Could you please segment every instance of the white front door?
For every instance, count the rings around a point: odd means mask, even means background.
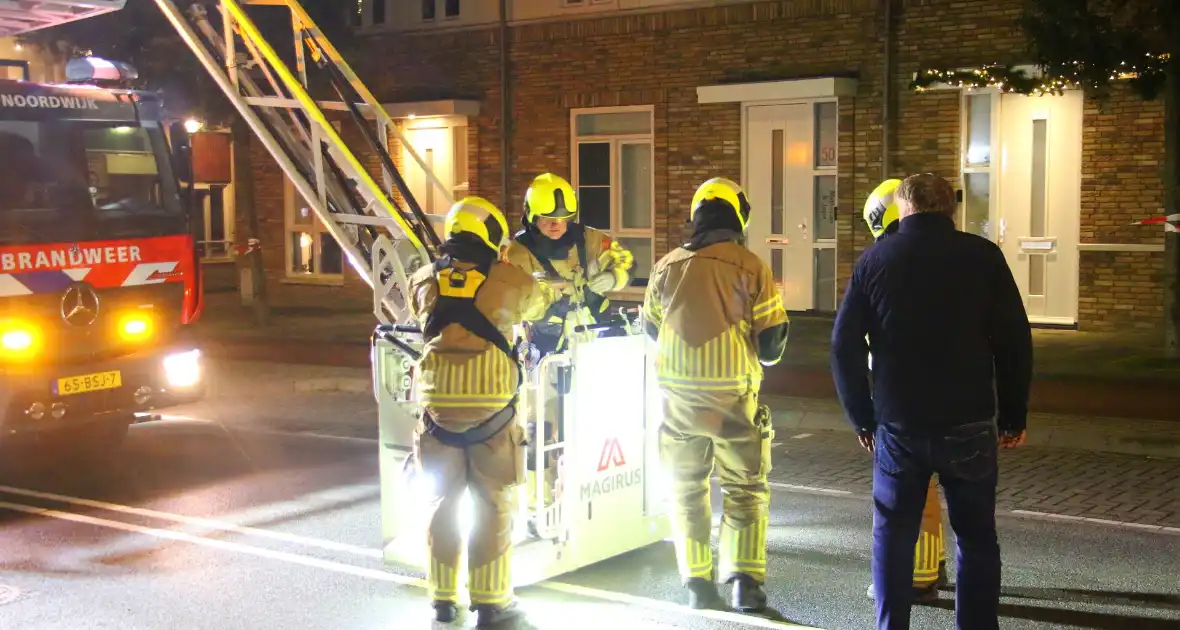
[[[417,153],[440,181],[451,190],[455,188],[454,172],[454,143],[451,126],[428,127],[423,126],[405,130],[403,134]],[[422,210],[428,214],[445,214],[449,209],[449,204],[437,187],[432,184],[416,161],[407,151],[403,149],[403,172],[408,186]]]
[[[827,101],[746,107],[745,188],[752,207],[748,236],[749,247],[769,264],[787,311],[834,311],[836,302],[836,218],[836,102]]]
[[[1004,252],[1023,296],[1030,320],[1040,323],[1073,325],[1077,320],[1080,211],[1083,96],[1079,90],[1070,90],[1058,96],[1030,96],[1003,94],[999,106],[1001,152],[999,186],[999,203],[995,206],[993,236]]]

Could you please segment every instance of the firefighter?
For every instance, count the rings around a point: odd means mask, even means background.
[[[525,194],[522,230],[517,233],[506,254],[507,261],[528,273],[545,279],[563,292],[561,298],[550,307],[543,320],[529,326],[529,343],[536,349],[535,360],[552,353],[564,350],[576,326],[606,319],[609,300],[604,296],[607,292],[620,290],[629,284],[633,255],[606,233],[576,222],[578,203],[573,187],[563,178],[550,172],[536,176]],[[562,441],[564,431],[555,383],[549,383],[548,408],[537,412],[544,414],[545,442]],[[552,492],[556,475],[556,458],[551,456],[544,462],[545,488],[543,502],[548,506],[553,500]],[[531,508],[536,500],[534,453],[530,451],[528,493]],[[535,435],[535,425],[529,425],[529,435]]]
[[[664,421],[659,430],[660,460],[671,482],[675,499],[672,517],[679,572],[692,608],[718,608],[724,605],[716,584],[711,546],[710,475],[715,463],[724,496],[719,549],[719,571],[722,581],[733,584],[730,605],[739,612],[759,612],[766,608],[766,542],[770,497],[766,478],[771,469],[772,427],[768,408],[757,402],[763,367],[776,364],[782,358],[789,331],[788,317],[768,265],[743,245],[751,209],[744,191],[733,181],[716,177],[703,183],[693,197],[690,216],[692,239],[661,259],[651,274],[644,302],[645,330],[657,345],[656,373],[663,396]]]
[[[946,551],[941,508],[936,479],[932,476],[922,517],[918,541],[916,545],[913,584],[915,598],[919,601],[929,601],[937,598],[938,588],[947,584],[948,580],[945,563]],[[899,210],[893,194],[902,183],[902,179],[890,179],[881,183],[870,195],[863,209],[863,218],[876,241],[880,241],[896,231],[900,224]],[[870,598],[876,598],[874,589],[871,583],[867,592]],[[871,370],[872,359],[870,354],[869,364]]]
[[[565,349],[574,325],[598,321],[604,317],[609,305],[606,293],[623,289],[629,284],[633,255],[606,233],[573,221],[577,214],[578,204],[573,187],[563,178],[551,172],[536,176],[525,195],[522,230],[516,233],[507,253],[508,261],[530,274],[545,276],[564,292],[562,299],[551,307],[544,321],[530,327],[530,342],[535,345],[542,356]]]
[[[459,505],[467,492],[474,506],[474,523],[466,555],[471,609],[477,613],[477,626],[492,625],[517,615],[510,573],[511,525],[516,487],[522,482],[525,435],[515,413],[521,374],[516,352],[509,339],[515,325],[542,317],[552,294],[536,279],[499,260],[501,244],[507,234],[507,224],[501,212],[488,201],[470,196],[453,205],[445,219],[442,258],[414,273],[410,281],[410,310],[422,327],[425,344],[418,368],[417,393],[424,413],[415,433],[414,448],[416,471],[426,481],[430,498],[428,586],[437,621],[446,623],[458,617],[459,560],[463,553],[458,522]]]

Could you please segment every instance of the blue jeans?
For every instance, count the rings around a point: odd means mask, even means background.
[[[872,573],[877,600],[877,630],[900,630],[910,628],[914,548],[918,538],[923,507],[932,474],[937,473],[945,492],[950,522],[957,539],[956,627],[960,630],[997,630],[1001,572],[1001,562],[995,520],[997,477],[997,429],[992,421],[962,425],[930,437],[902,436],[883,426],[878,428],[875,437],[873,496],[874,510]]]

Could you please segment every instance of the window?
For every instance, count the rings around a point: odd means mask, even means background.
[[[161,175],[169,172],[168,147],[162,131],[156,126],[134,126],[134,122],[94,120],[9,120],[0,121],[0,245],[22,245],[68,241],[133,239],[188,233],[188,219],[179,202],[173,178]]]
[[[622,245],[633,253],[635,262],[632,272],[632,287],[645,287],[653,263],[654,189],[653,112],[649,106],[590,110],[573,110],[571,114],[574,146],[573,175],[579,203],[579,221],[585,225],[610,232]]]
[[[386,12],[386,0],[372,0],[372,9],[373,24],[376,25],[384,24]]]
[[[993,136],[993,104],[995,97],[991,91],[978,92],[964,92],[962,106],[963,111],[962,136],[963,153],[961,163],[962,184],[964,189],[963,203],[958,213],[957,222],[961,230],[991,239],[995,236],[991,218],[992,179],[991,175]]]
[[[468,130],[467,126],[456,126],[451,129],[452,137],[453,175],[454,187],[452,191],[452,199],[459,200],[469,194]]]
[[[460,0],[445,0],[444,11],[444,16],[449,19],[459,17],[460,13]]]
[[[836,101],[815,102],[813,112],[813,134],[814,138],[813,157],[812,243],[813,251],[813,309],[822,312],[833,312],[836,308],[836,233],[838,134],[838,105]]]
[[[421,9],[421,16],[423,21],[433,21],[436,17],[436,0],[422,0]]]
[[[209,261],[224,261],[232,259],[232,245],[234,238],[234,229],[232,188],[224,184],[214,184],[204,185],[198,184],[193,192],[195,205],[202,210],[202,219],[198,226],[201,230],[198,245],[201,259]]]
[[[350,10],[348,11],[349,17],[349,23],[354,27],[361,27],[363,24],[364,2],[366,0],[353,0]]]
[[[306,202],[292,183],[287,181],[285,187],[287,247],[287,276],[291,278],[306,279],[320,279],[341,281],[343,272],[343,254],[339,245],[316,216],[310,204]]]

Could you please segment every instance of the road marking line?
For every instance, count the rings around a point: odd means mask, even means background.
[[[810,433],[802,433],[791,437],[793,438],[791,439],[803,439],[814,436]]]
[[[421,589],[428,588],[424,580],[377,569],[372,569],[306,556],[174,531],[147,527],[75,513],[0,501],[0,508],[33,515],[86,524],[226,550],[361,577],[369,578]],[[667,611],[689,616],[703,617],[747,626],[767,628],[811,628],[787,622],[783,622],[732,612],[689,609],[685,606],[665,601],[547,580],[534,586],[557,592],[617,603],[641,606],[649,609]]]
[[[111,503],[45,492],[23,489],[0,485],[0,492],[34,498],[53,501],[157,519],[218,530],[266,538],[329,550],[338,551],[371,558],[381,558],[383,554],[380,550],[321,539],[308,537],[276,531],[237,525],[227,522]]]
[[[709,610],[695,610],[676,603],[658,600],[564,583],[548,581],[536,585],[552,591],[606,600],[621,604],[630,604],[669,612],[692,615],[717,620],[764,628],[813,628],[786,621],[779,621],[733,612]]]
[[[851,496],[854,494],[849,491],[789,484],[778,482],[768,482],[768,486],[773,489],[830,495],[839,496]]]
[[[1037,520],[1064,521],[1078,523],[1085,523],[1108,526],[1126,529],[1132,529],[1149,533],[1171,535],[1180,534],[1180,528],[1106,519],[1026,510],[1016,509],[1007,511],[1010,515]]]
[[[70,512],[30,506],[0,500],[0,508],[40,516],[109,528],[127,532],[148,535],[160,538],[206,546],[298,564],[347,574],[392,582],[407,586],[425,587],[425,581],[388,572],[279,551],[175,531],[147,527]]]

